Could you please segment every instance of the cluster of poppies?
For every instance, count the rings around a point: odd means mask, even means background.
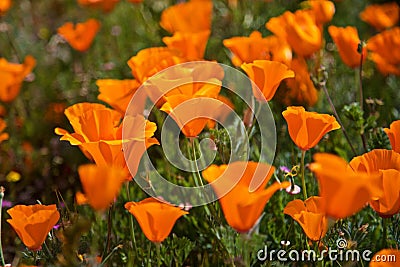
[[[280,85],[285,81],[287,87],[282,102],[288,107],[281,113],[286,122],[289,136],[301,152],[300,173],[302,197],[289,202],[283,211],[299,224],[308,238],[313,241],[320,241],[328,231],[329,222],[352,216],[368,205],[381,217],[390,217],[400,212],[400,120],[395,121],[385,130],[393,150],[375,149],[354,158],[348,163],[336,155],[325,153],[315,153],[308,169],[317,177],[319,192],[318,196],[308,196],[307,189],[312,181],[306,177],[305,153],[315,147],[326,134],[344,128],[336,116],[307,111],[306,108],[314,106],[318,100],[318,91],[310,77],[310,71],[307,61],[322,56],[324,23],[330,22],[335,12],[334,2],[322,0],[304,1],[304,9],[285,13],[266,22],[266,28],[274,34],[264,38],[257,30],[247,37],[238,36],[223,40],[223,45],[229,50],[232,64],[242,70],[252,81],[253,99],[261,103],[273,100]],[[172,35],[162,39],[166,46],[145,48],[126,61],[132,72],[133,79],[100,79],[96,81],[99,91],[98,99],[111,106],[95,103],[79,103],[65,109],[64,113],[73,128],[73,133],[57,127],[54,132],[72,145],[78,147],[91,163],[79,166],[78,171],[83,191],[75,193],[77,205],[89,204],[94,210],[102,212],[110,208],[118,197],[122,185],[135,179],[141,157],[149,147],[160,144],[154,136],[159,126],[145,117],[145,103],[149,98],[154,106],[172,117],[180,128],[184,136],[191,140],[198,137],[204,130],[216,127],[216,121],[203,117],[185,121],[192,108],[179,111],[178,107],[187,101],[210,108],[210,117],[223,117],[227,115],[218,108],[223,103],[234,109],[233,101],[221,94],[224,70],[200,71],[193,65],[188,65],[180,70],[190,73],[191,81],[171,90],[146,86],[143,94],[135,95],[149,79],[166,68],[191,61],[205,61],[204,54],[211,31],[213,4],[211,0],[191,0],[166,8],[161,15],[160,26]],[[295,178],[269,183],[276,167],[265,163],[250,161],[238,161],[220,165],[211,165],[202,171],[202,178],[212,185],[227,223],[237,232],[249,234],[257,224],[268,202],[275,192],[283,189],[294,194],[296,190]],[[370,57],[382,74],[400,75],[400,50],[394,48],[399,45],[400,27],[395,27],[399,19],[399,6],[395,3],[368,6],[360,15],[361,19],[370,24],[380,32],[368,40],[366,47],[362,44],[354,27],[329,26],[328,31],[336,46],[343,62],[350,67],[357,67]],[[124,206],[137,220],[145,236],[154,243],[161,243],[168,237],[176,221],[188,211],[157,198],[147,198],[139,202],[126,202]],[[60,215],[55,205],[16,206],[7,211],[11,217],[8,221],[26,246],[32,250],[40,249],[53,226],[58,222]],[[0,100],[10,101],[17,96],[22,81],[33,68],[35,60],[28,56],[22,65],[9,63],[4,59],[0,59]],[[97,20],[90,19],[75,26],[69,22],[59,28],[58,32],[75,50],[83,52],[89,49],[101,25]],[[118,0],[79,1],[80,5],[97,7],[109,13],[114,7]],[[255,190],[250,190],[253,177],[259,177],[262,182]],[[238,181],[227,194],[225,190],[229,181]],[[168,77],[166,82],[174,82],[180,76]],[[399,255],[399,251],[394,249],[384,252]],[[5,123],[0,120],[0,131],[4,131]],[[132,108],[129,104],[134,96],[136,105]],[[8,138],[4,132],[0,137],[1,141]],[[203,82],[196,83],[200,76]]]

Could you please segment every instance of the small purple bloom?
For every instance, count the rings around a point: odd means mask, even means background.
[[[282,166],[279,168],[282,172],[286,173],[290,173],[292,171],[286,166]]]
[[[7,200],[3,200],[2,205],[3,208],[8,208],[12,207],[12,202]]]

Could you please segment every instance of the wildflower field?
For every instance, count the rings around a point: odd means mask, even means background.
[[[0,0],[0,266],[400,266],[400,7],[397,1],[259,0]]]

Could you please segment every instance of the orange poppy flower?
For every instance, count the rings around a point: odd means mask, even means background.
[[[368,5],[360,14],[360,18],[365,22],[371,25],[376,29],[380,31],[386,28],[389,28],[397,24],[399,20],[400,6],[395,2],[389,2],[391,3],[376,4]]]
[[[162,106],[160,110],[167,112],[176,122],[186,137],[197,137],[199,133],[203,130],[210,118],[213,117],[215,110],[218,110],[222,103],[216,100],[221,89],[221,82],[215,78],[212,83],[202,83],[200,87],[193,83],[185,84],[173,90],[180,93],[171,94],[163,98],[167,101]],[[194,110],[193,106],[197,107]]]
[[[350,26],[343,28],[344,27],[329,26],[328,31],[337,47],[341,58],[343,62],[347,65],[352,68],[356,67],[360,65],[361,55],[357,51],[359,43],[361,42],[358,35],[357,28]],[[365,61],[367,53],[366,46],[363,49],[363,61]]]
[[[335,13],[335,6],[333,2],[325,0],[312,0],[308,1],[303,1],[304,5],[312,7],[311,8],[311,10],[315,17],[317,24],[320,25],[324,24],[332,20],[332,18]]]
[[[143,232],[147,238],[151,241],[156,243],[160,243],[166,239],[170,233],[174,225],[179,218],[184,215],[189,213],[178,207],[173,206],[169,204],[162,202],[154,198],[148,198],[138,202],[127,202],[124,207],[136,218]]]
[[[11,0],[0,0],[0,16],[4,15],[10,8],[12,4]]]
[[[172,37],[165,37],[161,40],[166,44],[168,48],[173,49],[180,51],[183,57],[189,60],[198,60],[203,59],[208,39],[210,34],[210,30],[207,30],[193,33],[189,32],[175,32]]]
[[[278,17],[272,18],[266,23],[266,27],[277,36],[287,41],[287,42],[298,55],[305,56],[309,56],[320,49],[322,45],[322,35],[320,30],[316,23],[315,16],[306,10],[299,10],[294,13],[287,11],[282,15]]]
[[[101,79],[96,81],[96,84],[99,88],[99,92],[98,99],[103,101],[110,105],[114,109],[121,113],[122,116],[125,115],[126,110],[132,98],[136,92],[140,85],[136,80],[131,80],[127,79],[123,80],[109,79]],[[136,114],[143,113],[145,102],[145,97],[143,97],[143,101],[136,101],[135,103],[142,102],[142,105],[133,107],[138,111],[134,113]]]
[[[367,42],[367,49],[372,52],[371,58],[376,64],[378,69],[382,74],[386,75],[391,74],[400,75],[400,49],[398,49],[400,41],[400,27],[396,27],[389,30],[386,30],[370,38]]]
[[[56,205],[41,205],[37,204],[28,206],[24,205],[17,205],[12,208],[8,209],[7,213],[12,217],[6,221],[11,225],[27,248],[31,250],[40,250],[41,246],[44,242],[48,234],[58,221],[60,217],[60,215],[57,209]]]
[[[204,85],[208,83],[218,85],[220,85],[224,75],[224,69],[217,63],[205,61],[197,61],[195,62],[188,62],[176,65],[168,69],[167,71],[159,73],[143,84],[144,90],[149,97],[158,108],[161,108],[166,101],[165,97],[182,94],[190,96],[194,96]],[[203,96],[206,91],[204,91],[200,94]],[[213,88],[212,86],[205,88]]]
[[[60,140],[64,140],[69,141],[71,145],[78,145],[87,158],[92,160],[98,165],[103,165],[114,166],[126,169],[126,176],[128,180],[130,176],[127,168],[122,147],[122,142],[130,142],[127,146],[137,148],[131,153],[135,153],[130,160],[133,165],[133,161],[138,164],[142,155],[148,147],[154,144],[158,144],[158,141],[152,137],[156,129],[155,123],[148,121],[141,115],[133,116],[126,116],[124,119],[126,129],[133,129],[129,131],[130,135],[126,137],[126,140],[122,141],[122,130],[121,115],[116,111],[110,109],[100,104],[88,103],[80,103],[70,107],[65,110],[65,114],[69,120],[75,132],[71,133],[61,128],[56,128],[55,133],[62,136]],[[131,175],[135,175],[136,168],[130,170]]]
[[[298,199],[289,202],[284,209],[284,214],[291,216],[294,220],[298,222],[307,236],[309,238],[314,241],[317,241],[324,237],[328,229],[328,221],[321,207],[321,197],[314,196],[307,199],[303,202],[302,200]]]
[[[274,97],[275,93],[279,86],[282,80],[287,78],[291,78],[295,76],[294,72],[288,68],[285,64],[279,62],[266,60],[256,60],[252,63],[242,64],[241,67],[255,84],[259,90],[252,85],[254,95],[256,99],[262,102],[269,101]]]
[[[287,106],[292,105],[304,105],[309,107],[313,106],[317,103],[318,99],[318,92],[314,85],[313,81],[311,80],[310,75],[307,64],[304,58],[294,58],[291,63],[291,69],[295,72],[295,77],[293,78],[286,79],[286,83],[288,87],[283,90],[278,90],[277,94],[279,100]]]
[[[367,204],[369,200],[375,197],[380,197],[382,194],[382,189],[380,183],[380,177],[379,173],[371,174],[361,171],[355,171],[350,168],[345,160],[335,155],[324,153],[316,153],[314,156],[314,161],[309,167],[315,174],[319,183],[319,195],[321,198],[321,208],[327,216],[336,219],[346,218],[356,213],[360,210]]]
[[[276,182],[267,188],[266,186],[273,174],[275,168],[264,163],[250,162],[235,162],[228,165],[211,165],[201,173],[205,179],[210,183],[219,199],[224,215],[228,224],[238,232],[243,233],[247,233],[253,228],[263,211],[265,206],[274,193],[278,190],[290,186],[290,183],[285,181],[281,183]],[[250,190],[255,180],[261,181],[261,184],[254,190]],[[238,181],[228,193],[226,193],[227,189],[231,188],[234,181]]]
[[[123,169],[111,166],[102,165],[98,166],[94,164],[88,164],[79,166],[78,170],[84,194],[80,193],[77,193],[77,200],[78,204],[88,203],[94,210],[106,210],[118,195],[122,184],[126,179],[126,174]]]
[[[305,111],[304,107],[298,106],[289,106],[282,114],[286,121],[288,125],[289,134],[294,143],[302,150],[308,150],[316,146],[323,136],[330,131],[335,130],[340,128],[340,126],[334,117],[331,115]]]
[[[400,259],[400,250],[396,249],[383,249],[374,254],[372,258],[372,259],[369,264],[369,267],[397,267],[398,265],[398,259]]]
[[[2,119],[0,117],[0,143],[6,140],[8,140],[9,136],[8,133],[5,133],[3,132],[4,130],[7,126],[6,122]]]
[[[0,100],[4,102],[10,102],[14,100],[18,95],[20,91],[21,86],[24,79],[32,70],[36,63],[36,60],[31,56],[26,56],[23,64],[10,63],[5,58],[0,58],[0,81],[1,79],[0,88]]]
[[[376,149],[352,159],[349,164],[356,171],[360,170],[369,173],[374,173],[381,172],[381,185],[383,189],[383,196],[370,200],[370,206],[382,217],[388,217],[393,215],[399,213],[400,209],[400,155],[393,150]]]
[[[141,84],[153,75],[162,70],[169,67],[186,61],[177,51],[166,47],[155,47],[144,49],[138,52],[136,56],[131,57],[127,62],[129,67],[131,68],[132,74],[136,79]]]
[[[396,151],[396,152],[400,153],[400,120],[398,120],[391,123],[390,128],[384,128],[385,133],[386,133],[389,138],[391,144],[392,150]]]
[[[100,27],[100,22],[95,19],[90,19],[84,22],[75,24],[68,22],[57,29],[58,33],[76,50],[82,52],[88,50],[92,43]]]
[[[250,63],[256,60],[268,59],[269,60],[278,61],[284,63],[290,63],[292,56],[292,52],[290,46],[284,41],[275,36],[270,36],[263,38],[260,32],[254,30],[249,37],[232,37],[232,38],[223,40],[224,46],[228,48],[232,53],[231,60],[234,66],[239,66],[244,63]]]
[[[208,0],[204,1],[192,1],[194,0],[183,3],[179,3],[164,10],[161,15],[161,19],[160,23],[161,27],[171,33],[180,32],[192,32],[190,33],[206,31],[211,29],[211,24],[212,10],[213,6],[212,1]]]
[[[86,6],[94,8],[101,9],[105,12],[109,12],[113,10],[115,6],[119,1],[120,0],[78,0],[78,3],[83,6]]]

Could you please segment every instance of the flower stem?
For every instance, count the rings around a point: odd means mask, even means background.
[[[112,251],[108,254],[100,264],[99,267],[101,267],[105,265],[105,264],[112,256],[117,250],[121,248],[121,245],[117,245],[119,246],[114,247]]]
[[[250,237],[249,236],[247,233],[243,233],[239,235],[241,236],[240,237],[242,242],[242,255],[245,266],[251,266],[250,264],[250,260],[248,248],[248,241]]]
[[[362,75],[363,62],[364,56],[362,52],[362,43],[360,43],[358,49],[361,56],[360,57],[360,62],[358,74],[359,94],[359,96],[360,108],[363,113],[363,101],[364,103],[363,94]],[[363,147],[365,154],[368,150],[367,149],[367,144],[364,132],[364,126],[362,126],[361,133],[360,133]]]
[[[45,241],[44,240],[43,246],[47,254],[48,254],[51,259],[52,262],[54,258],[54,257],[50,250]]]
[[[0,190],[0,252],[1,262],[2,266],[5,266],[5,261],[3,252],[1,239],[2,233],[1,225],[2,223],[2,205],[4,194],[5,189],[1,185]]]
[[[112,228],[112,209],[113,205],[111,205],[108,210],[107,223],[107,232],[106,245],[103,252],[102,257],[103,258],[108,254],[110,247],[110,243]]]
[[[355,157],[357,155],[356,151],[353,146],[343,124],[340,119],[340,118],[332,101],[330,97],[325,83],[320,83],[320,85],[322,88],[326,96],[328,101],[337,120],[341,127],[341,129],[352,151]]]
[[[193,158],[191,160],[191,164],[193,164],[194,169],[193,176],[197,187],[202,187],[203,190],[204,186],[200,173],[197,163],[196,158],[196,148],[195,140],[192,139],[190,143],[191,143],[192,150],[193,154]],[[211,213],[209,207],[208,209],[208,205],[204,205],[204,208],[209,218],[211,218]],[[207,195],[208,194],[203,194],[203,197],[206,198],[207,203],[209,203],[209,201]]]
[[[301,163],[300,167],[301,171],[302,187],[303,195],[305,201],[307,198],[307,192],[305,180],[305,155],[306,151],[304,150],[302,150],[301,153]]]
[[[135,252],[135,258],[138,258],[137,252],[138,253],[137,245],[135,235],[134,224],[133,220],[133,216],[129,216],[130,234],[133,245],[132,250],[133,248]],[[128,201],[131,201],[129,187],[129,183],[130,182],[126,183],[126,189],[127,193]]]
[[[363,102],[364,102],[363,98],[363,94],[362,77],[362,72],[364,56],[363,53],[363,45],[361,42],[358,47],[358,52],[360,53],[360,57],[359,74],[359,87],[360,107],[362,111],[363,109]]]
[[[161,244],[159,243],[155,243],[156,249],[157,265],[159,267],[161,266],[161,261],[160,248]]]

